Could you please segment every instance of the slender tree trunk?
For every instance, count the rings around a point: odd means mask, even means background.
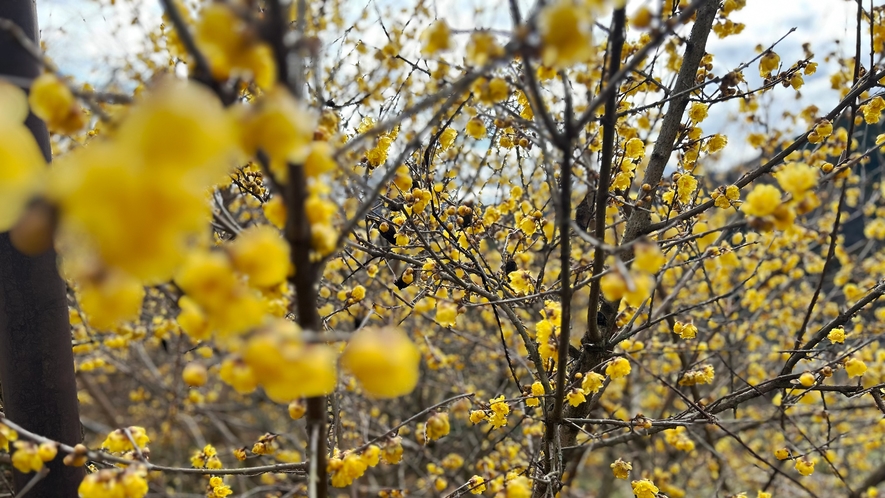
[[[6,416],[29,430],[61,442],[72,445],[81,441],[81,435],[69,320],[65,286],[57,271],[55,251],[51,250],[39,256],[29,257],[20,253],[11,245],[8,232],[0,235],[0,379],[2,383],[3,409]],[[76,497],[78,486],[84,475],[84,469],[63,466],[60,456],[49,464],[50,473],[28,492],[29,498],[44,497]],[[0,33],[0,74],[28,78],[39,76],[40,66],[7,33]],[[0,17],[14,21],[36,44],[38,37],[35,1],[31,0],[2,0],[0,4]],[[31,114],[26,122],[48,160],[50,156],[49,138],[45,124]],[[15,474],[15,487],[21,490],[35,474]]]

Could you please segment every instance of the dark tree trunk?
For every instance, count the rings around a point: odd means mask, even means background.
[[[39,256],[31,257],[23,255],[11,245],[8,232],[0,235],[0,379],[2,383],[3,411],[8,418],[29,430],[61,442],[73,445],[81,441],[76,382],[74,374],[71,334],[65,286],[57,270],[55,252],[51,250]],[[78,485],[84,474],[84,469],[63,466],[60,456],[49,464],[50,473],[27,493],[29,497],[76,497]],[[0,74],[28,78],[39,76],[40,66],[7,33],[0,33]],[[1,0],[0,5],[0,18],[9,19],[21,27],[30,39],[37,43],[38,37],[35,1],[31,0]],[[45,124],[31,114],[26,122],[48,160],[50,155],[49,139]],[[15,474],[15,485],[18,490],[28,483],[34,474]]]

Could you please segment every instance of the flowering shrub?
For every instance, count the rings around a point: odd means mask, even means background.
[[[86,431],[84,445],[67,446],[0,418],[0,444],[20,472],[40,472],[58,453],[68,466],[90,466],[80,496],[144,496],[151,490],[173,489],[215,497],[264,492],[277,496],[375,495],[598,496],[779,496],[877,496],[881,481],[885,313],[873,303],[885,293],[881,161],[882,66],[859,69],[860,55],[843,61],[830,80],[843,99],[829,108],[795,109],[783,123],[766,121],[769,100],[796,94],[819,67],[810,46],[793,62],[773,39],[742,55],[749,62],[730,68],[707,50],[708,37],[741,37],[744,0],[660,2],[661,9],[603,0],[556,0],[525,12],[512,2],[513,30],[462,29],[421,3],[380,11],[384,36],[374,38],[371,15],[351,19],[343,3],[268,2],[165,2],[167,20],[149,32],[149,51],[120,73],[119,88],[136,87],[130,96],[94,91],[51,69],[32,82],[30,96],[8,83],[0,84],[0,224],[21,252],[37,254],[54,242],[68,287],[73,345]],[[746,139],[762,156],[724,180],[713,169],[741,136],[705,132],[733,100],[755,131]],[[56,156],[49,168],[23,123],[29,109],[50,126]],[[883,53],[883,9],[877,6],[860,21],[876,58]],[[852,217],[866,217],[865,244],[847,244],[843,230]]]

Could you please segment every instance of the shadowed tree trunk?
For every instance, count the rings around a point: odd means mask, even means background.
[[[81,440],[77,395],[65,286],[56,268],[56,254],[53,249],[37,257],[24,256],[11,245],[8,232],[0,235],[0,379],[2,383],[3,411],[8,418],[29,430],[72,446]],[[84,469],[63,466],[60,454],[49,466],[50,473],[28,492],[28,497],[75,497]],[[28,78],[39,76],[40,66],[6,33],[0,33],[0,74]],[[0,17],[14,21],[35,44],[38,37],[35,1],[31,0],[2,0],[0,4]],[[26,122],[48,160],[50,155],[49,139],[45,124],[31,114]],[[20,490],[35,476],[15,473],[15,487]]]

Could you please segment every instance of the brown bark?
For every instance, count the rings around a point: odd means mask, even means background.
[[[81,434],[65,285],[58,273],[55,252],[51,250],[36,257],[24,256],[12,246],[8,232],[0,235],[0,376],[2,380],[3,410],[9,419],[38,434],[72,445],[81,442]],[[83,469],[63,466],[60,456],[49,464],[49,473],[28,492],[29,497],[77,497],[77,488],[84,475]],[[40,73],[40,65],[7,34],[0,33],[0,74],[32,79]],[[7,0],[0,3],[0,18],[6,18],[21,27],[28,37],[36,43],[38,35],[35,3],[31,0]],[[26,122],[48,160],[50,155],[49,138],[45,125],[32,114]],[[30,481],[34,474],[15,473],[15,487],[20,490]]]

